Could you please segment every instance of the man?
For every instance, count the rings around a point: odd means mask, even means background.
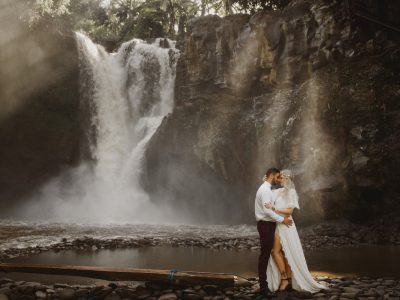
[[[278,185],[278,178],[280,175],[280,169],[272,168],[265,173],[264,182],[260,187],[257,192],[255,200],[255,215],[257,222],[257,227],[260,238],[261,251],[258,263],[258,272],[260,288],[260,293],[266,295],[270,294],[266,278],[266,272],[273,244],[276,226],[276,222],[282,223],[288,226],[292,226],[292,221],[287,217],[280,216],[271,209],[266,208],[265,204],[274,204],[274,196],[271,190],[271,185]]]

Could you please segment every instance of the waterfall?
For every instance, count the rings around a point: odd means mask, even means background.
[[[44,211],[46,220],[58,220],[72,222],[144,222],[148,223],[165,221],[166,213],[165,208],[156,207],[149,200],[148,196],[141,186],[142,169],[147,145],[166,115],[172,111],[174,94],[175,69],[178,53],[173,42],[165,39],[156,39],[151,43],[136,39],[124,43],[116,53],[107,53],[103,47],[94,43],[82,33],[76,33],[76,38],[80,62],[80,74],[82,106],[85,110],[84,114],[89,115],[89,126],[85,126],[87,141],[92,162],[83,162],[79,167],[47,184],[36,201],[47,201],[39,211],[33,205],[29,205],[26,211],[31,215],[43,215]]]

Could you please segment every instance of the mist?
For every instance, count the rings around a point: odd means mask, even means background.
[[[80,80],[85,88],[81,89],[81,100],[90,102],[84,105],[89,108],[86,112],[92,126],[86,129],[86,137],[92,137],[88,142],[91,159],[82,161],[78,166],[45,184],[37,193],[25,200],[23,206],[17,208],[17,215],[24,219],[70,222],[107,223],[119,222],[140,223],[161,223],[171,219],[172,210],[161,206],[157,206],[151,203],[147,194],[140,186],[140,177],[142,173],[144,152],[150,139],[160,124],[164,116],[172,110],[176,59],[177,51],[172,48],[160,48],[158,39],[152,45],[137,39],[123,44],[117,53],[109,54],[100,46],[95,44],[83,34],[77,33],[76,38],[80,60]]]
[[[27,1],[19,1],[3,0],[0,12],[0,47],[1,49],[0,60],[2,67],[0,71],[0,98],[2,104],[0,110],[0,122],[2,122],[8,117],[17,112],[32,99],[33,95],[38,92],[49,87],[71,71],[67,69],[60,69],[55,62],[60,55],[66,53],[59,46],[51,44],[47,36],[48,32],[28,26],[32,11],[32,7],[28,5]]]
[[[321,44],[329,33],[324,29],[314,32],[307,31],[308,20],[298,23],[279,14],[259,13],[251,17],[244,15],[226,18],[207,16],[192,20],[179,45],[180,57],[174,41],[160,38],[147,41],[136,39],[123,43],[115,53],[109,53],[83,33],[55,35],[70,42],[68,52],[59,52],[63,45],[42,40],[49,32],[41,32],[15,43],[33,50],[25,58],[18,47],[10,47],[8,65],[15,74],[10,77],[2,76],[2,82],[7,86],[5,99],[14,99],[13,109],[5,105],[4,116],[21,115],[19,122],[10,122],[3,128],[20,149],[28,149],[22,158],[8,154],[18,166],[12,181],[26,183],[26,193],[15,194],[15,189],[5,194],[3,204],[19,199],[7,216],[23,219],[97,223],[122,222],[153,223],[175,222],[182,223],[239,223],[252,221],[255,192],[268,168],[273,167],[292,170],[297,188],[305,208],[301,213],[305,220],[328,219],[326,192],[345,189],[347,183],[342,166],[344,150],[325,118],[334,96],[328,80],[338,81],[337,74],[330,75],[313,67],[303,54],[316,49],[307,42],[313,33],[314,43]],[[39,127],[35,117],[26,122],[26,116],[42,100],[42,106],[31,114],[44,117]],[[308,12],[318,22],[326,22],[316,15],[316,10]],[[40,163],[29,169],[35,157],[40,157]],[[28,127],[37,130],[30,136],[25,133]],[[63,95],[61,106],[55,107],[59,95]],[[57,85],[57,95],[46,93]],[[51,121],[62,117],[53,129]],[[20,76],[21,80],[11,82],[12,76]],[[18,55],[23,56],[21,64],[16,62]],[[32,62],[32,72],[24,58]],[[14,128],[15,124],[24,124],[24,128]],[[304,12],[296,11],[301,20]],[[14,7],[20,13],[26,8]],[[13,32],[18,37],[18,25]],[[318,58],[326,53],[321,51]],[[12,136],[13,129],[18,135]]]

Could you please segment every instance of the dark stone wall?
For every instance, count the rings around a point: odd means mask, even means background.
[[[81,134],[79,106],[79,89],[78,82],[79,78],[78,57],[75,40],[72,33],[62,33],[52,29],[52,26],[29,28],[21,24],[13,39],[7,46],[2,46],[0,84],[0,99],[2,106],[0,117],[0,215],[6,216],[8,210],[44,182],[60,173],[63,169],[77,163],[79,159],[79,143]]]
[[[166,118],[150,143],[146,156],[146,171],[142,180],[154,201],[167,203],[194,222],[229,223],[253,222],[254,196],[265,170],[271,166],[293,169],[302,209],[295,218],[300,222],[313,222],[323,219],[347,219],[372,222],[377,215],[389,218],[399,213],[400,186],[396,183],[400,175],[399,142],[400,64],[398,35],[381,26],[372,25],[356,16],[349,17],[344,1],[294,0],[283,12],[262,12],[252,16],[240,15],[226,17],[208,16],[192,20],[185,34],[177,44],[182,52],[177,67],[175,110]],[[83,127],[88,127],[87,106],[79,101],[79,81],[78,54],[73,36],[69,33],[61,33],[49,26],[29,30],[21,26],[7,46],[0,49],[0,216],[6,216],[9,208],[65,169],[77,164],[84,153]]]
[[[400,61],[398,57],[400,44],[396,38],[381,28],[364,28],[360,19],[348,16],[344,1],[300,1],[293,1],[283,12],[262,12],[252,16],[241,15],[224,18],[209,16],[193,19],[184,38],[178,42],[181,51],[176,80],[176,105],[172,114],[166,118],[151,143],[147,153],[147,175],[144,180],[154,201],[168,202],[178,209],[189,211],[195,222],[226,223],[253,222],[254,196],[266,168],[274,166],[293,169],[302,209],[297,214],[296,220],[304,223],[315,222],[324,219],[349,219],[369,222],[378,216],[396,214],[399,210],[400,189],[395,183],[399,170],[399,155],[397,150],[399,137],[398,113]]]

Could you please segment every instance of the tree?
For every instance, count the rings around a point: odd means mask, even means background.
[[[183,33],[189,20],[196,16],[208,14],[227,15],[235,13],[253,13],[260,10],[275,10],[284,8],[291,0],[109,0],[106,6],[104,0],[18,0],[29,2],[31,6],[30,23],[36,26],[55,26],[60,29],[66,29],[84,32],[97,42],[105,45],[110,49],[115,49],[123,42],[135,38],[148,39],[146,38],[167,37],[175,40],[178,34]]]
[[[166,31],[169,37],[174,38],[179,31],[183,30],[186,24],[187,20],[188,20],[194,17],[198,14],[199,8],[198,4],[194,1],[188,0],[163,0],[161,8],[167,15],[167,22],[164,26],[166,27]]]
[[[265,10],[277,10],[285,8],[291,1],[292,0],[231,0],[233,1],[232,5],[235,5],[237,11],[241,11],[246,13],[253,14],[258,11]]]

